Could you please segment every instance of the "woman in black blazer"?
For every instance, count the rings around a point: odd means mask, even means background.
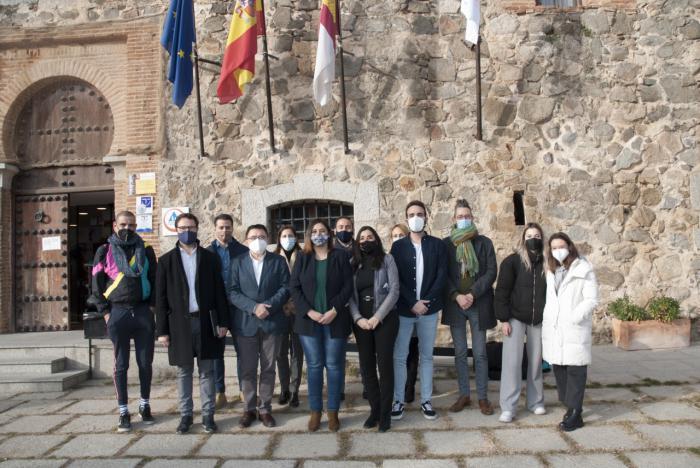
[[[351,330],[351,317],[347,305],[352,291],[353,273],[346,253],[340,250],[333,249],[332,231],[324,220],[314,220],[309,225],[305,234],[304,248],[295,263],[290,282],[291,293],[296,311],[294,330],[300,337],[307,363],[309,402],[311,412],[308,427],[311,432],[319,429],[322,409],[323,369],[326,369],[328,386],[327,393],[328,429],[336,432],[340,426],[338,414],[345,361],[345,347],[347,338]]]

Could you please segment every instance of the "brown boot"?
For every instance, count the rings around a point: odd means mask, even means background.
[[[315,432],[320,428],[321,416],[321,412],[317,411],[311,411],[310,416],[308,423],[308,430],[311,432]]]
[[[482,414],[487,415],[492,415],[494,412],[493,406],[489,400],[487,399],[480,399],[478,403]]]
[[[340,428],[340,423],[338,417],[338,411],[328,411],[327,415],[328,417],[328,427],[329,431],[333,432],[337,432]]]
[[[227,406],[227,399],[225,393],[218,393],[216,397],[215,408],[216,410],[222,409]]]
[[[471,401],[469,396],[460,396],[457,400],[449,409],[450,412],[460,412],[466,407],[471,405]]]

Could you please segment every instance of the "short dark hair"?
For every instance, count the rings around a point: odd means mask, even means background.
[[[405,216],[407,216],[407,210],[413,206],[418,206],[422,208],[427,217],[428,213],[426,206],[422,201],[418,200],[413,200],[408,203],[405,209]]]
[[[472,209],[466,199],[457,199],[455,203],[455,211],[459,208],[466,208],[470,210],[471,211]]]
[[[259,230],[263,230],[267,236],[269,234],[267,229],[265,225],[259,224],[254,224],[247,227],[245,235],[247,236],[251,230],[257,229]]]
[[[223,213],[218,215],[214,218],[214,223],[215,227],[216,225],[219,220],[226,221],[230,222],[232,226],[233,224],[233,219],[231,215]]]
[[[348,216],[343,216],[345,215],[338,217],[335,221],[335,225],[337,228],[337,224],[340,220],[344,219],[349,221],[353,227],[354,229],[354,221]]]
[[[200,226],[199,225],[199,222],[197,217],[193,214],[189,213],[181,213],[176,217],[174,225],[177,229],[179,222],[183,219],[189,219],[193,221],[194,221],[196,227]]]
[[[114,220],[116,222],[118,218],[123,217],[130,217],[136,219],[136,215],[132,212],[127,210],[122,210],[115,215]]]

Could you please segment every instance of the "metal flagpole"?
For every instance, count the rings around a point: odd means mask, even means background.
[[[481,40],[480,36],[479,36],[475,45],[476,63],[476,110],[477,125],[476,132],[476,139],[482,142],[482,116],[481,93],[481,61],[480,46]]]
[[[271,86],[269,68],[268,46],[267,41],[266,25],[263,21],[263,36],[262,34],[263,42],[263,54],[265,69],[265,75],[267,102],[268,118],[269,134],[272,153],[276,153],[272,108],[271,93]],[[265,11],[264,0],[261,0],[261,5],[264,17]]]
[[[342,111],[344,146],[344,150],[345,154],[349,154],[350,152],[348,141],[347,116],[346,103],[345,83],[344,64],[344,54],[342,36],[341,17],[340,0],[336,0],[337,31],[338,41],[338,46],[340,54],[341,89]]]
[[[196,40],[193,49],[193,54],[195,70],[195,78],[197,102],[198,120],[199,129],[200,151],[200,159],[206,156],[204,148],[203,128],[201,100],[199,70],[199,63],[197,45],[196,47]],[[192,3],[192,19],[195,30],[194,33],[196,39],[196,17],[194,5],[194,0]]]

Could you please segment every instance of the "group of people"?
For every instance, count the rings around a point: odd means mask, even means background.
[[[567,408],[559,427],[567,432],[583,426],[582,408],[591,343],[592,314],[599,298],[594,270],[565,233],[556,233],[545,243],[543,229],[535,222],[525,226],[516,252],[505,258],[498,269],[493,242],[477,230],[469,203],[457,199],[450,235],[441,240],[427,233],[428,211],[422,201],[411,201],[405,208],[406,223],[391,228],[391,247],[387,253],[375,228],[362,225],[356,233],[351,218],[338,218],[333,229],[321,218],[309,222],[301,245],[292,226],[278,228],[275,251],[268,250],[269,232],[262,223],[247,227],[243,244],[233,238],[233,218],[225,214],[215,217],[215,239],[206,250],[198,241],[199,220],[191,213],[180,214],[175,222],[178,239],[176,246],[156,260],[153,250],[135,233],[136,219],[131,211],[117,213],[109,242],[97,250],[92,272],[92,303],[104,314],[115,355],[114,378],[120,414],[118,432],[131,430],[126,381],[131,339],[135,344],[140,383],[139,415],[144,423],[153,423],[149,400],[155,338],[168,349],[169,363],[177,368],[177,385],[181,418],[176,432],[187,433],[193,423],[192,383],[195,360],[198,367],[204,431],[216,432],[215,411],[227,402],[225,394],[224,339],[231,331],[236,354],[239,389],[244,407],[238,425],[245,429],[258,420],[266,427],[273,427],[272,402],[278,367],[280,386],[279,403],[298,407],[303,360],[307,367],[309,432],[321,427],[325,370],[327,427],[332,431],[340,430],[339,412],[344,396],[348,336],[353,332],[357,346],[363,390],[371,411],[363,426],[385,432],[404,415],[405,405],[414,401],[416,373],[420,381],[420,410],[427,420],[439,417],[431,402],[433,390],[433,349],[439,320],[449,326],[454,344],[459,396],[449,410],[456,413],[471,405],[467,335],[469,324],[479,410],[489,416],[495,411],[488,397],[489,366],[486,349],[486,331],[501,322],[503,337],[500,395],[501,423],[514,421],[521,391],[523,351],[527,350],[527,409],[538,415],[546,413],[543,396],[542,359],[552,364],[560,400]]]

